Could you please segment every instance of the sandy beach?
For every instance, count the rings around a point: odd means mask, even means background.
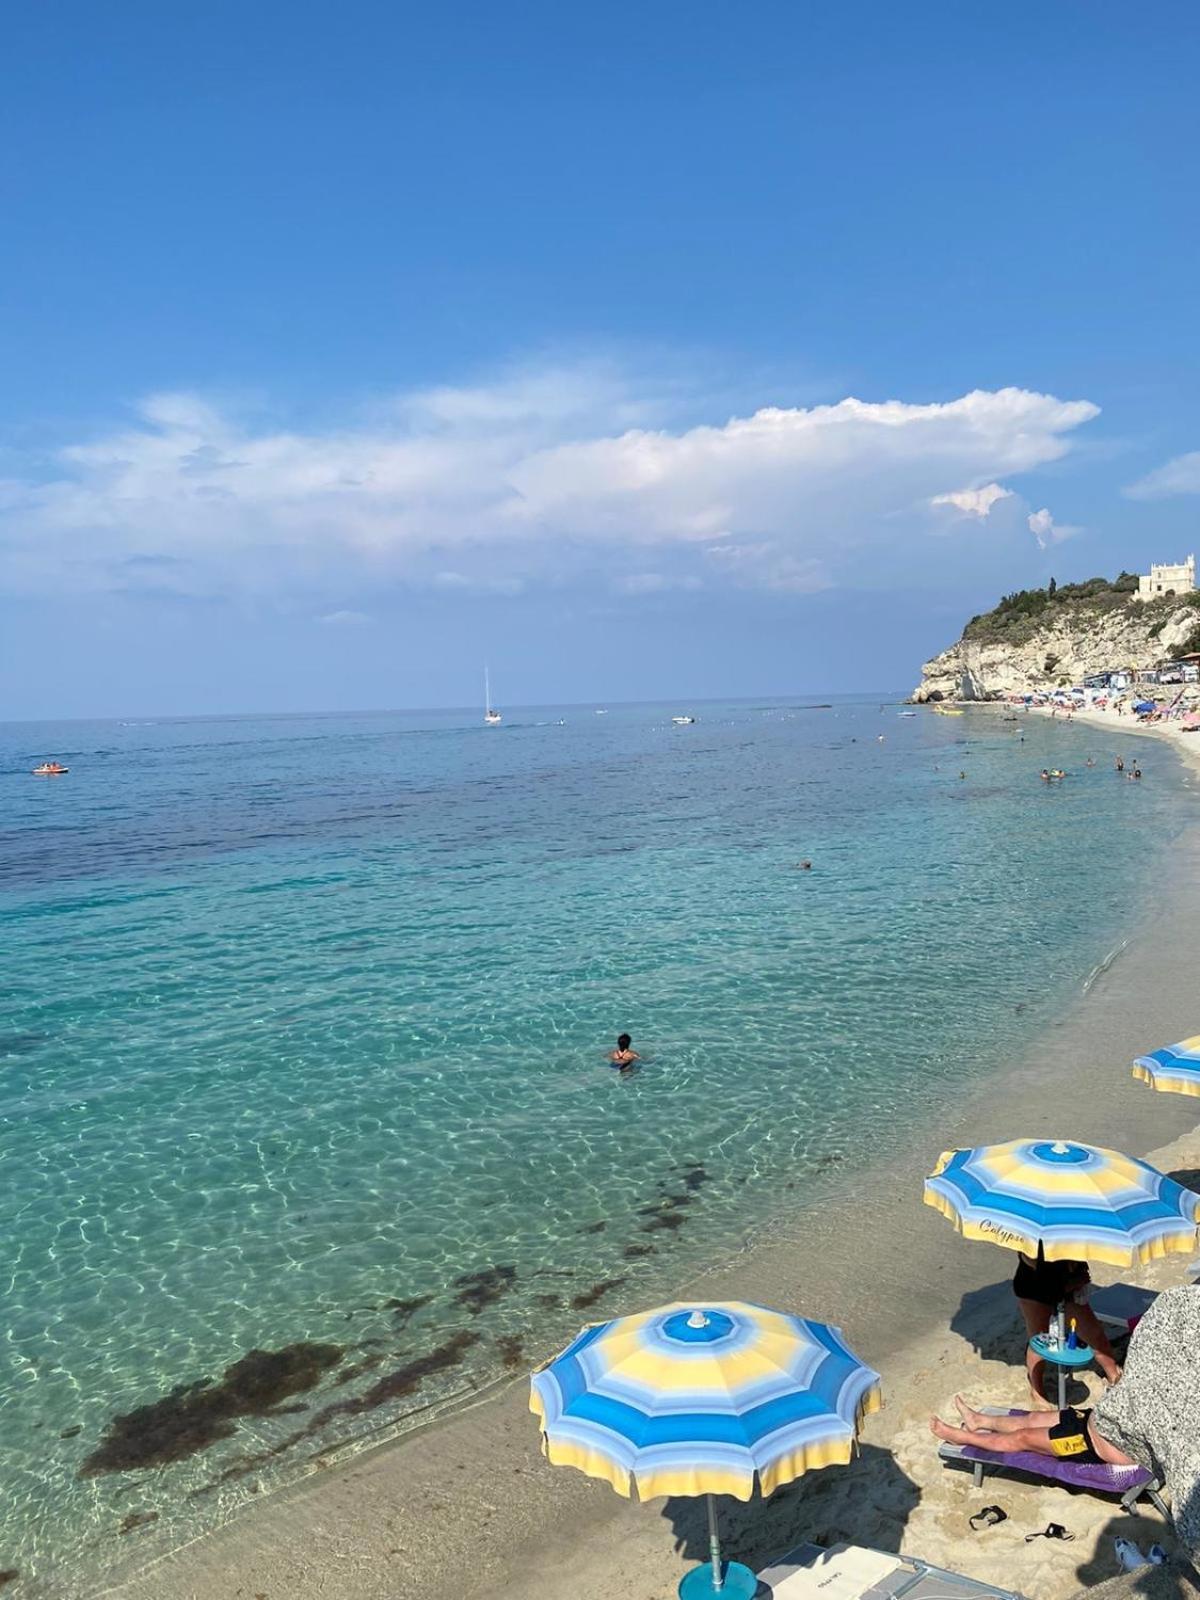
[[[958,1390],[976,1403],[1023,1402],[1023,1340],[1009,1285],[1014,1260],[1008,1253],[963,1241],[921,1199],[921,1180],[943,1148],[1023,1135],[1068,1136],[1144,1154],[1175,1175],[1200,1181],[1200,1129],[1191,1100],[1151,1092],[1130,1077],[1133,1056],[1196,1030],[1194,930],[1200,906],[1200,824],[1182,838],[1171,875],[1159,885],[1124,943],[1028,1059],[953,1108],[930,1102],[926,1138],[903,1159],[764,1232],[739,1258],[685,1284],[663,1280],[660,1298],[746,1298],[803,1312],[842,1326],[856,1350],[882,1373],[886,1408],[868,1421],[858,1462],[809,1476],[765,1502],[723,1507],[729,1554],[757,1568],[802,1540],[849,1540],[902,1551],[1018,1589],[1034,1600],[1056,1600],[1113,1575],[1112,1531],[1171,1546],[1170,1534],[1149,1508],[1131,1520],[1113,1502],[995,1479],[978,1495],[967,1474],[942,1468],[928,1430],[930,1412],[947,1413]],[[98,1592],[115,1600],[307,1600],[338,1595],[339,1600],[480,1600],[516,1591],[535,1600],[669,1599],[685,1568],[704,1556],[701,1507],[690,1501],[628,1503],[604,1485],[543,1462],[523,1377],[487,1401],[375,1451],[329,1463],[204,1538]],[[1186,1281],[1186,1257],[1150,1268],[1095,1276],[1161,1286]],[[970,1512],[995,1501],[1008,1511],[1008,1522],[977,1535],[967,1529]],[[1113,732],[1165,737],[1125,719],[1094,713],[1076,716]],[[1053,1519],[1076,1535],[1069,1545],[1024,1538]],[[1179,739],[1180,754],[1200,765],[1200,748]]]

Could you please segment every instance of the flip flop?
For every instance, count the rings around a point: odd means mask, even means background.
[[[1060,1524],[1050,1522],[1044,1530],[1030,1533],[1025,1536],[1025,1543],[1043,1537],[1049,1539],[1070,1542],[1076,1537]]]
[[[998,1504],[984,1508],[969,1518],[969,1525],[972,1531],[978,1532],[983,1528],[997,1525],[1007,1520],[1007,1514]]]

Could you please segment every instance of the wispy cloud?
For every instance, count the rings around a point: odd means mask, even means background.
[[[1200,450],[1175,457],[1125,489],[1125,495],[1135,499],[1155,499],[1183,495],[1200,494]]]
[[[1062,458],[1096,406],[1018,389],[973,392],[941,404],[844,400],[832,405],[763,408],[719,422],[679,419],[679,387],[605,365],[524,368],[490,382],[403,393],[338,427],[306,431],[268,425],[189,392],[150,396],[128,425],[68,446],[0,484],[0,575],[11,588],[49,592],[164,586],[182,594],[364,597],[389,583],[503,594],[585,573],[631,593],[716,582],[798,591],[859,582],[864,571],[894,558],[898,535],[913,542],[936,530],[947,506],[981,521],[1011,492],[998,481]],[[346,625],[355,612],[317,612],[333,625]]]
[[[1042,508],[1028,516],[1028,527],[1033,534],[1040,548],[1045,549],[1074,537],[1083,531],[1079,525],[1058,524],[1048,508]]]
[[[1012,497],[1013,491],[995,483],[989,483],[982,486],[943,493],[932,496],[930,504],[936,507],[949,507],[962,515],[985,520],[999,501]]]
[[[326,626],[341,627],[360,627],[368,624],[373,620],[366,612],[348,609],[331,611],[316,618],[319,623]]]

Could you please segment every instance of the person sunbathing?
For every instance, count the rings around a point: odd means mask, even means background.
[[[955,1427],[935,1416],[930,1418],[930,1429],[937,1438],[953,1444],[1002,1454],[1025,1452],[1086,1464],[1136,1465],[1132,1459],[1100,1434],[1091,1411],[1068,1408],[1055,1412],[1014,1415],[993,1415],[979,1412],[968,1406],[959,1394],[953,1398],[963,1424]]]

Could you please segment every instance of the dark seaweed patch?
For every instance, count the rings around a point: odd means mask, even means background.
[[[607,1222],[603,1219],[583,1226],[576,1230],[579,1234],[590,1235],[597,1234],[605,1230],[607,1226]]]
[[[536,1295],[534,1303],[541,1309],[553,1309],[561,1306],[561,1296],[550,1293]]]
[[[620,1277],[600,1281],[589,1289],[571,1298],[570,1305],[573,1310],[584,1310],[597,1303],[604,1295],[626,1283],[628,1278]]]
[[[19,1032],[0,1035],[0,1056],[22,1056],[32,1054],[50,1038],[48,1034],[37,1032]]]
[[[524,1338],[519,1335],[505,1335],[497,1338],[496,1345],[501,1357],[503,1366],[507,1369],[514,1369],[522,1364]]]
[[[433,1295],[424,1295],[405,1299],[391,1298],[385,1302],[385,1308],[393,1311],[398,1329],[403,1329],[408,1323],[416,1312],[432,1301]]]
[[[415,1359],[385,1375],[361,1396],[331,1404],[317,1414],[308,1431],[313,1431],[338,1415],[357,1415],[376,1408],[391,1400],[413,1393],[427,1377],[461,1364],[468,1350],[482,1339],[479,1334],[462,1330],[424,1356]]]
[[[135,1511],[127,1514],[119,1526],[118,1532],[124,1535],[157,1521],[160,1514],[156,1511],[141,1512]]]
[[[684,1225],[685,1217],[677,1211],[667,1211],[655,1216],[643,1226],[642,1231],[676,1231]]]
[[[237,1417],[272,1414],[284,1401],[315,1386],[323,1374],[343,1358],[341,1346],[301,1342],[275,1352],[254,1349],[225,1369],[219,1384],[206,1380],[179,1387],[160,1400],[113,1418],[101,1443],[85,1460],[78,1471],[81,1477],[166,1465],[186,1458],[233,1434]]]
[[[18,1578],[20,1574],[18,1569],[4,1569],[0,1571],[0,1588],[4,1587]]]
[[[681,1170],[681,1180],[688,1192],[695,1192],[711,1179],[704,1166],[699,1163],[691,1163]]]
[[[629,1244],[623,1249],[623,1258],[631,1260],[643,1258],[657,1252],[653,1245],[645,1245]]]
[[[693,1204],[694,1196],[688,1193],[676,1194],[664,1192],[658,1201],[639,1209],[637,1214],[643,1216],[651,1216],[666,1212],[684,1209]]]
[[[383,1354],[378,1351],[356,1362],[348,1365],[340,1371],[335,1381],[336,1386],[344,1386],[380,1366],[385,1358]]]
[[[461,1291],[456,1297],[456,1303],[465,1308],[473,1315],[478,1315],[487,1307],[498,1301],[511,1288],[517,1277],[516,1268],[507,1265],[489,1267],[473,1273],[465,1274],[456,1279],[453,1285]]]
[[[65,1440],[73,1438],[79,1435],[82,1431],[82,1425],[76,1425],[60,1432],[59,1438]]]

